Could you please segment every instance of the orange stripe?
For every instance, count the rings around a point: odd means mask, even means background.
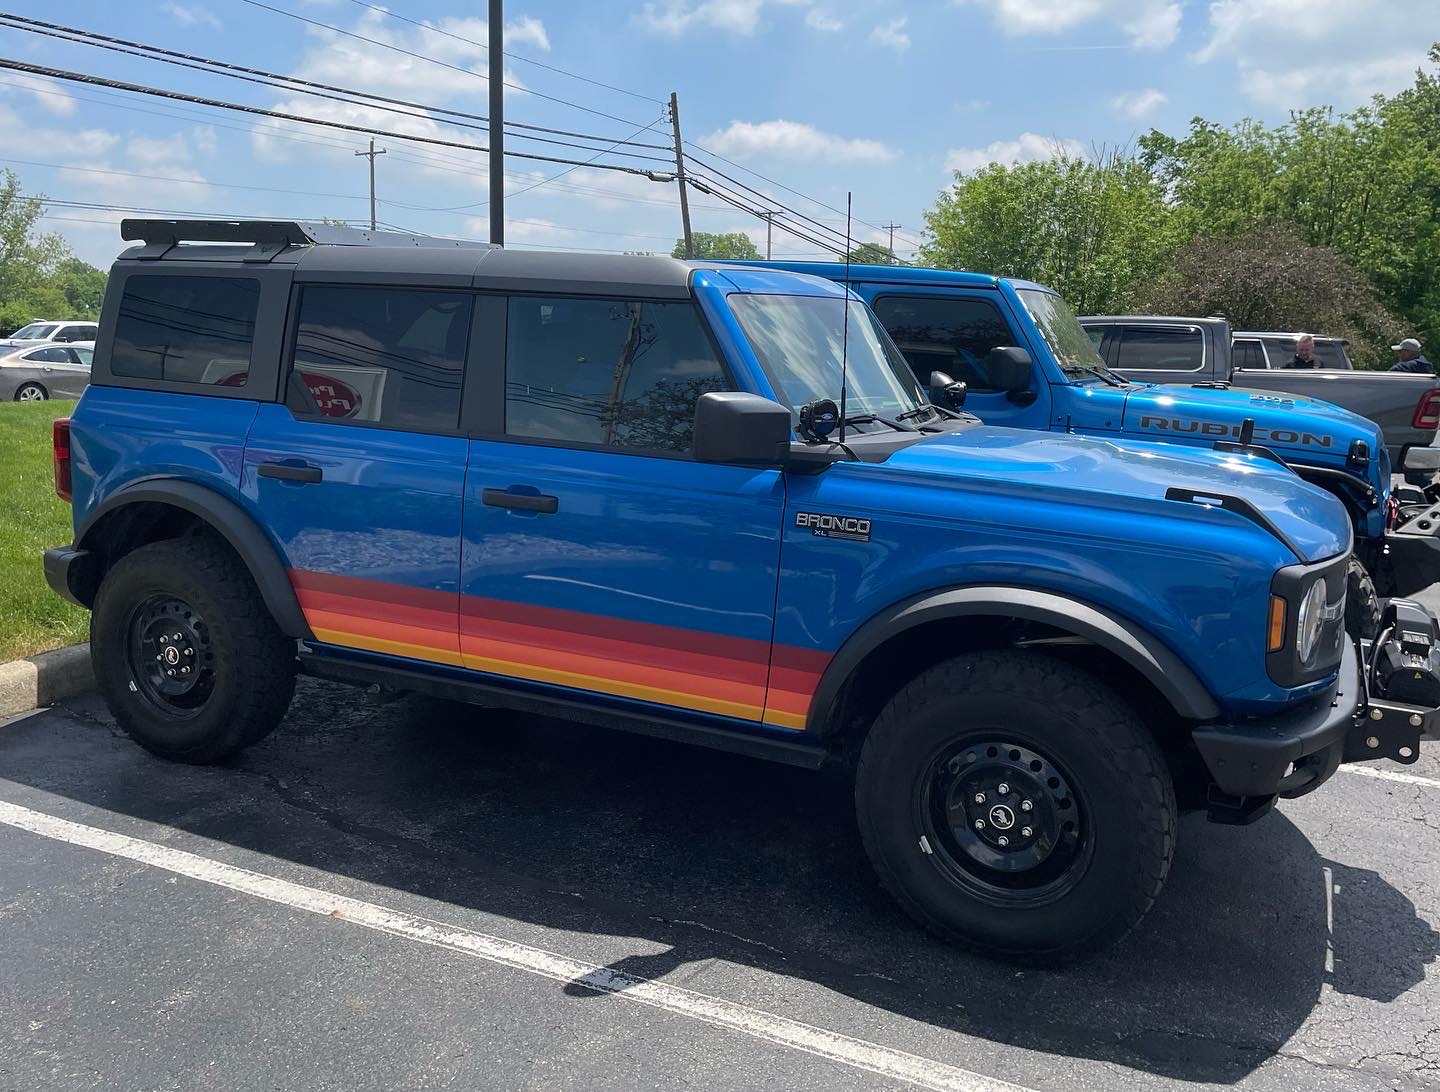
[[[332,644],[408,658],[445,664],[458,667],[464,666],[458,653],[454,653],[428,646],[416,645],[316,627],[312,625],[312,629],[318,639]]]

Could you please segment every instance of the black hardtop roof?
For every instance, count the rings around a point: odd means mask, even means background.
[[[1139,324],[1188,324],[1192,325],[1205,324],[1228,324],[1229,320],[1224,315],[1199,316],[1131,315],[1086,315],[1078,317],[1081,323],[1092,322],[1105,322],[1109,323],[1124,322]]]
[[[401,282],[471,283],[474,287],[555,292],[599,290],[679,297],[688,295],[689,276],[696,265],[665,256],[507,250],[486,243],[294,221],[224,221],[124,220],[121,237],[142,243],[120,255],[119,262],[182,261],[244,265],[292,265],[298,280],[394,278]]]

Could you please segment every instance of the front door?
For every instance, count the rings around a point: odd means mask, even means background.
[[[460,391],[474,302],[473,294],[453,290],[313,284],[298,288],[292,360],[286,362],[287,402],[260,405],[245,451],[241,493],[258,512],[259,522],[276,537],[308,624],[320,642],[345,648],[458,666],[458,615],[461,521],[468,441],[459,433]]]
[[[729,388],[729,381],[694,302],[513,296],[507,303],[502,421],[497,413],[496,435],[471,441],[465,503],[460,646],[465,667],[551,692],[584,691],[645,711],[760,722],[764,713],[784,500],[784,480],[779,471],[695,463],[689,456],[695,400],[706,391]]]

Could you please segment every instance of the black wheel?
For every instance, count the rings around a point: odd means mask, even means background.
[[[39,383],[28,382],[21,385],[14,394],[14,401],[23,402],[42,401],[48,399],[48,391]]]
[[[140,745],[163,758],[194,763],[216,762],[265,737],[282,719],[294,692],[295,644],[278,630],[246,569],[225,546],[205,537],[146,544],[124,557],[105,575],[91,615],[91,648],[98,688],[119,725]]]
[[[1163,885],[1174,851],[1176,804],[1171,778],[1160,750],[1132,709],[1110,689],[1079,668],[1034,653],[997,651],[962,655],[923,672],[890,700],[866,738],[856,776],[857,818],[867,852],[884,885],[919,923],[943,938],[992,955],[1057,963],[1102,948],[1120,938],[1145,914]]]
[[[1347,634],[1354,639],[1374,639],[1378,634],[1382,615],[1376,585],[1366,567],[1357,559],[1351,557],[1347,571],[1347,588],[1345,614],[1345,626]]]

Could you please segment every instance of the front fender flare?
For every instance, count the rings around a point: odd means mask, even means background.
[[[1209,691],[1190,667],[1161,641],[1136,624],[1091,605],[1050,592],[1029,588],[1005,586],[971,586],[923,594],[892,606],[862,625],[840,648],[830,662],[812,700],[809,723],[826,725],[847,680],[870,653],[888,640],[916,626],[943,619],[990,615],[1043,623],[1085,639],[1121,658],[1157,689],[1181,717],[1200,722],[1217,719],[1222,713]]]
[[[205,522],[232,547],[250,572],[266,606],[282,632],[287,636],[305,640],[314,640],[278,551],[254,519],[237,504],[214,490],[184,479],[159,477],[143,479],[118,490],[92,511],[76,538],[76,546],[85,549],[95,549],[95,533],[106,517],[130,505],[147,502],[167,505],[189,512]]]

